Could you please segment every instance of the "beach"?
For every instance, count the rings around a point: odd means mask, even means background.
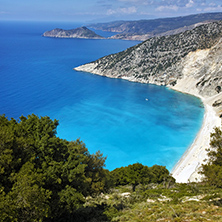
[[[216,109],[212,107],[213,102],[219,99],[221,99],[222,95],[221,93],[215,96],[205,98],[199,95],[196,90],[191,90],[192,87],[188,89],[180,88],[180,85],[174,88],[174,89],[182,92],[191,94],[200,98],[204,104],[205,110],[204,118],[202,126],[196,137],[194,141],[171,171],[172,175],[176,180],[176,182],[181,183],[195,182],[199,182],[203,179],[203,175],[198,173],[200,170],[202,165],[208,157],[206,149],[210,148],[210,135],[213,131],[215,127],[221,126],[221,119]]]

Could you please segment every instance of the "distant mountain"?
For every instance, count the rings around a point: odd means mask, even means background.
[[[98,30],[108,31],[115,32],[120,33],[111,37],[112,38],[118,39],[139,40],[143,40],[147,39],[151,37],[175,34],[186,31],[186,30],[190,30],[197,26],[214,21],[222,20],[222,13],[202,13],[204,14],[199,14],[170,18],[165,18],[149,20],[127,21],[117,21],[105,23],[100,23],[88,25],[88,27]]]
[[[43,35],[44,37],[48,37],[65,38],[78,38],[95,39],[101,39],[105,38],[101,36],[96,34],[96,33],[91,30],[90,30],[86,27],[81,27],[76,29],[66,30],[57,28],[50,31],[46,31]]]

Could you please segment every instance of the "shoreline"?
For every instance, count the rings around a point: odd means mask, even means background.
[[[204,100],[202,100],[204,104],[205,110],[205,112],[203,122],[201,127],[195,139],[191,145],[185,152],[180,159],[176,164],[172,170],[171,172],[173,177],[177,180],[175,181],[179,183],[196,182],[200,182],[203,177],[200,173],[199,175],[198,172],[205,159],[207,159],[207,153],[206,149],[210,147],[209,142],[210,144],[210,135],[213,131],[213,130],[216,126],[220,126],[221,121],[220,119],[216,114],[216,113],[210,105]]]
[[[172,176],[176,179],[176,182],[181,183],[196,182],[200,182],[203,177],[200,173],[199,175],[198,172],[205,159],[207,159],[207,153],[206,149],[210,147],[210,135],[215,127],[221,126],[221,120],[216,109],[212,105],[216,100],[221,99],[222,101],[222,92],[216,95],[207,98],[200,95],[196,86],[198,80],[194,78],[190,75],[185,75],[182,79],[178,80],[176,85],[172,87],[166,86],[170,89],[177,91],[197,97],[201,99],[203,103],[205,111],[203,120],[202,125],[195,138],[193,142],[186,150],[177,163],[176,163],[171,171]],[[77,71],[81,71],[103,76],[110,78],[119,78],[119,77],[101,73],[94,70],[96,64],[90,63],[74,68]],[[148,84],[152,84],[159,85],[154,82],[144,82],[134,78],[126,77],[122,77],[122,79],[134,82],[138,82]]]
[[[203,175],[198,173],[200,170],[202,165],[208,158],[206,149],[210,148],[210,136],[213,131],[215,127],[221,127],[221,120],[218,114],[212,105],[214,101],[221,98],[222,94],[220,93],[216,95],[207,98],[203,97],[198,93],[196,88],[192,87],[192,84],[190,87],[184,86],[184,79],[177,85],[171,89],[192,95],[200,98],[203,103],[204,107],[204,116],[203,121],[201,127],[196,136],[193,142],[187,149],[175,165],[171,171],[172,176],[176,179],[176,182],[180,183],[197,182],[201,182],[203,178]]]

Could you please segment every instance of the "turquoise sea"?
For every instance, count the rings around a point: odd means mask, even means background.
[[[164,165],[170,170],[190,145],[201,127],[204,111],[201,101],[195,97],[170,90],[165,87],[131,82],[119,79],[111,79],[87,73],[74,71],[73,68],[88,62],[93,61],[103,56],[120,51],[139,43],[138,41],[108,40],[66,39],[46,38],[41,36],[45,31],[57,28],[71,29],[82,25],[77,23],[24,22],[0,21],[0,114],[5,114],[9,118],[13,117],[17,119],[22,115],[26,116],[32,113],[42,116],[46,115],[53,119],[58,119],[60,124],[57,131],[59,137],[69,140],[81,139],[92,154],[99,150],[107,157],[106,168],[112,170],[117,167],[125,166],[138,162],[150,166],[157,164]],[[101,33],[107,37],[111,33]]]

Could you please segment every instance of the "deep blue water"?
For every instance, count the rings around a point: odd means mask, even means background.
[[[72,69],[79,65],[95,60],[100,57],[123,50],[138,43],[135,41],[113,40],[60,39],[52,38],[45,38],[41,36],[43,32],[57,27],[69,29],[79,26],[81,24],[66,23],[7,22],[0,22],[0,114],[4,114],[8,117],[20,118],[18,116],[34,113],[40,116],[48,116],[53,119],[58,119],[60,124],[57,131],[59,137],[69,140],[82,139],[91,153],[95,153],[98,149],[107,157],[106,164],[107,168],[111,170],[115,168],[139,162],[149,166],[156,164],[164,165],[170,170],[179,159],[192,142],[201,126],[204,110],[199,99],[158,86],[129,82],[124,80],[108,78],[81,72],[77,72]]]

